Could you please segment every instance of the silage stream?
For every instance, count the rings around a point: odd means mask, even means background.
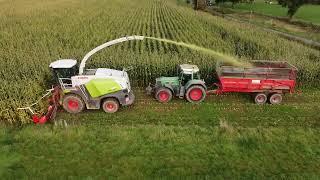
[[[173,44],[179,46],[185,47],[191,49],[207,54],[214,57],[216,60],[224,62],[234,66],[242,67],[246,67],[251,66],[250,63],[246,62],[242,62],[238,59],[229,55],[224,54],[213,50],[198,46],[193,44],[189,44],[184,42],[179,42],[167,39],[151,37],[145,37],[145,38],[149,39],[163,42]]]

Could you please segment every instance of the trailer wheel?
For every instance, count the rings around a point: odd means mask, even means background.
[[[68,112],[74,114],[79,113],[83,111],[85,107],[85,105],[81,98],[81,97],[77,96],[79,95],[73,94],[68,94],[64,96],[62,104],[63,104],[63,108]]]
[[[270,105],[271,104],[280,104],[282,101],[282,95],[278,93],[276,93],[272,94],[269,98]]]
[[[255,103],[258,104],[265,104],[267,100],[267,98],[266,94],[262,93],[257,93],[254,98]]]
[[[206,95],[205,89],[201,86],[196,85],[189,87],[186,93],[186,98],[189,102],[194,103],[199,103],[203,101],[205,99]]]
[[[161,88],[157,90],[156,93],[156,98],[159,102],[164,103],[165,103],[169,102],[172,98],[172,93],[170,89],[166,88]]]
[[[103,110],[107,113],[114,113],[118,111],[119,107],[120,106],[118,101],[114,98],[108,98],[104,100],[102,104],[102,106]]]

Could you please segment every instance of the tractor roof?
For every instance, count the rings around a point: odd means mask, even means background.
[[[181,66],[180,64],[180,67],[184,73],[189,74],[195,73],[199,71],[199,67],[198,69],[197,65],[186,64],[182,64]]]
[[[70,68],[74,67],[77,63],[77,61],[72,59],[60,59],[62,60],[58,60],[53,62],[48,66],[51,68],[55,68],[53,69],[60,68]]]

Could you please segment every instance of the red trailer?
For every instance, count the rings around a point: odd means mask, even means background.
[[[220,82],[216,84],[219,88],[213,92],[219,94],[227,92],[235,92],[250,93],[254,95],[254,99],[255,103],[259,104],[263,104],[268,101],[272,104],[277,104],[281,103],[282,99],[282,95],[285,93],[293,93],[296,84],[297,68],[287,62],[253,61],[251,63],[253,67],[238,67],[232,66],[225,64],[218,64],[216,69],[218,77]]]

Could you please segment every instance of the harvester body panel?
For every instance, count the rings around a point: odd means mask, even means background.
[[[96,98],[102,96],[106,94],[113,93],[121,90],[122,88],[116,81],[112,79],[107,78],[105,79],[94,79],[85,84],[85,86],[91,97]]]

